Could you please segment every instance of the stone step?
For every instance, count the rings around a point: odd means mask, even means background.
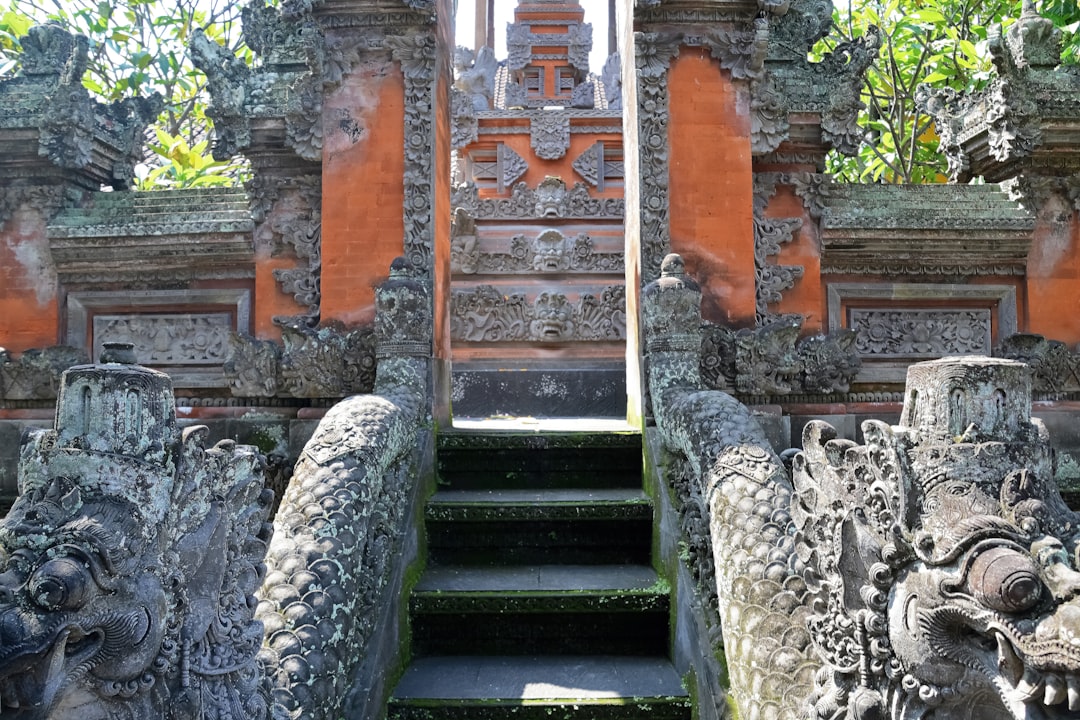
[[[495,720],[506,718],[545,720],[555,717],[577,720],[689,720],[691,716],[690,700],[675,669],[665,657],[562,656],[437,656],[417,659],[407,670],[394,692],[388,708],[388,720],[431,720],[438,718],[457,720]]]
[[[539,435],[491,435],[479,446],[445,440],[438,454],[438,478],[441,486],[454,489],[531,488],[640,487],[642,456],[640,435],[630,433],[606,436],[582,433],[557,436]]]
[[[473,567],[435,567],[428,570],[413,591],[410,601],[414,653],[419,656],[459,652],[506,655],[525,654],[581,654],[662,655],[667,649],[670,588],[647,565],[555,566]]]
[[[602,489],[486,490],[446,490],[435,493],[429,501],[425,513],[430,563],[441,565],[535,564],[648,564],[651,543],[652,507],[642,490],[626,488]]]

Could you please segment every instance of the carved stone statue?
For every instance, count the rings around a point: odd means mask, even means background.
[[[1011,360],[964,357],[915,364],[909,370],[904,408],[899,427],[872,420],[863,424],[864,447],[838,438],[830,426],[815,421],[804,432],[804,452],[794,460],[795,516],[801,556],[811,560],[806,579],[815,596],[810,626],[814,643],[825,661],[812,701],[816,718],[833,718],[846,704],[849,717],[1022,719],[1075,717],[1080,707],[1080,517],[1065,506],[1054,482],[1054,458],[1044,426],[1030,415],[1032,380],[1028,367]]]
[[[54,429],[35,431],[21,449],[18,499],[0,526],[0,712],[4,717],[49,718],[140,718],[265,717],[268,697],[255,661],[263,630],[253,617],[253,594],[261,580],[268,529],[264,522],[272,499],[263,490],[262,460],[253,448],[226,442],[206,449],[204,426],[178,430],[169,377],[147,368],[115,363],[77,366],[64,374]],[[208,704],[217,706],[217,714],[203,714]]]
[[[803,452],[793,458],[793,479],[748,409],[727,394],[700,388],[700,289],[684,274],[681,258],[665,258],[662,277],[643,290],[643,320],[653,414],[670,461],[664,464],[678,481],[683,527],[707,529],[707,536],[688,539],[700,567],[694,573],[713,582],[703,606],[716,608],[733,703],[742,718],[817,718],[832,720],[1018,720],[1074,718],[1080,710],[1080,517],[1065,506],[1054,482],[1054,458],[1044,426],[1030,416],[1032,379],[1028,366],[1011,360],[979,357],[947,358],[911,366],[901,424],[863,423],[864,446],[842,439],[824,422],[807,425]]]

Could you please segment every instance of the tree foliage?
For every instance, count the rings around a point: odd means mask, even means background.
[[[839,180],[851,182],[923,183],[946,181],[946,160],[937,150],[937,140],[931,118],[919,111],[915,102],[916,89],[922,84],[964,91],[980,90],[992,78],[993,69],[986,43],[988,27],[995,25],[1009,26],[1021,12],[1021,0],[836,0],[834,11],[835,32],[815,48],[817,55],[829,51],[837,44],[864,35],[872,24],[881,29],[882,41],[879,56],[868,71],[862,99],[866,106],[859,121],[866,131],[864,143],[855,157],[829,155],[827,169]],[[1076,31],[1080,15],[1076,0],[1047,0],[1036,7],[1065,31],[1064,62],[1077,61],[1080,41]]]
[[[214,161],[209,152],[209,125],[205,113],[208,101],[205,76],[192,65],[187,47],[188,36],[197,28],[203,28],[208,36],[250,63],[253,55],[241,41],[240,14],[242,3],[230,0],[0,0],[0,75],[18,70],[20,39],[34,23],[53,22],[74,33],[85,35],[90,43],[90,63],[82,83],[104,102],[159,92],[165,99],[165,108],[148,133],[148,158],[137,170],[137,187],[145,189],[235,184],[244,177],[246,167],[238,161],[224,163]]]

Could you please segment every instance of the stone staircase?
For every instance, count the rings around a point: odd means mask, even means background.
[[[669,589],[650,565],[653,510],[641,487],[641,436],[634,434],[486,434],[442,434],[438,452],[439,489],[429,500],[425,514],[429,563],[409,598],[413,658],[389,701],[388,720],[531,718],[690,720],[690,701],[669,658]]]

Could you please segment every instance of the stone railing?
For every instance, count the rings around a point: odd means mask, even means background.
[[[380,613],[397,600],[391,586],[404,569],[393,566],[404,558],[400,548],[410,519],[408,511],[416,474],[414,451],[428,408],[428,364],[431,351],[430,300],[424,286],[409,278],[409,265],[399,258],[388,281],[378,289],[376,330],[379,361],[374,394],[349,397],[331,408],[304,449],[274,522],[274,533],[267,555],[268,575],[258,595],[260,602],[255,616],[265,625],[265,640],[261,655],[265,667],[277,672],[275,699],[294,718],[333,720],[344,715],[361,717],[354,703],[370,703],[369,711],[377,712],[383,668],[393,662],[377,662],[382,634],[396,632],[396,622],[380,621]]]
[[[61,376],[54,429],[32,432],[21,447],[18,497],[0,528],[0,715],[30,707],[33,717],[70,717],[81,712],[97,717],[298,719],[329,720],[379,716],[386,698],[389,669],[396,666],[401,589],[407,564],[415,555],[413,508],[420,493],[422,428],[428,418],[432,303],[426,287],[412,278],[409,263],[399,259],[376,294],[379,367],[374,394],[350,397],[329,410],[302,453],[271,530],[267,521],[272,499],[265,489],[264,459],[254,447],[227,440],[208,448],[206,426],[180,427],[168,375],[137,365],[130,342],[107,346],[99,364],[75,366]]]
[[[792,717],[811,691],[816,662],[805,627],[805,585],[795,566],[793,536],[789,534],[791,485],[783,464],[746,407],[723,391],[705,390],[698,364],[701,344],[700,289],[684,274],[681,257],[671,254],[664,260],[661,278],[644,289],[642,302],[652,410],[665,448],[672,456],[666,472],[671,476],[684,476],[688,481],[676,484],[684,527],[705,535],[686,539],[696,556],[706,606],[716,607],[722,632],[722,650],[728,665],[730,692],[741,718]]]

